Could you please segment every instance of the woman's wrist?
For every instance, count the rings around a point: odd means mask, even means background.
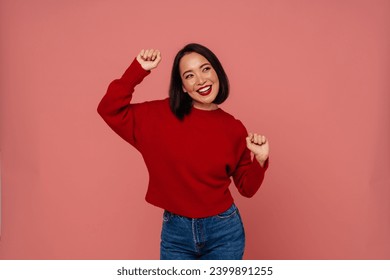
[[[268,157],[265,158],[259,155],[255,155],[255,159],[258,161],[262,168],[263,167],[264,167],[268,158]]]

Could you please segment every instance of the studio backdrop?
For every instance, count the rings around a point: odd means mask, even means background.
[[[311,0],[237,1],[216,0],[182,1],[139,1],[117,0],[53,1],[2,0],[0,4],[0,106],[1,224],[0,259],[158,259],[162,216],[162,210],[148,204],[144,201],[148,180],[148,174],[141,155],[132,147],[112,132],[97,113],[96,109],[110,82],[120,76],[142,48],[158,48],[162,54],[162,63],[136,89],[134,102],[167,98],[173,55],[187,43],[196,42],[209,47],[220,59],[230,79],[231,95],[220,107],[242,121],[249,131],[256,131],[267,136],[271,146],[270,165],[264,182],[258,193],[251,199],[240,197],[232,183],[231,189],[242,215],[246,229],[246,259],[390,259],[390,2],[385,0]]]

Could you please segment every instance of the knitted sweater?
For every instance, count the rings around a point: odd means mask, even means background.
[[[192,218],[201,218],[215,215],[228,209],[233,202],[229,187],[232,177],[239,193],[246,197],[251,197],[256,193],[263,181],[265,172],[268,166],[268,160],[263,168],[255,159],[252,161],[250,152],[247,148],[245,139],[247,132],[242,123],[221,109],[209,111],[192,108],[191,112],[181,121],[171,111],[169,105],[169,99],[158,100],[134,104],[130,104],[135,87],[151,72],[143,69],[135,58],[132,63],[120,79],[111,82],[105,95],[98,106],[98,112],[104,120],[116,133],[133,146],[142,154],[149,173],[149,183],[145,200],[150,203],[176,214]]]

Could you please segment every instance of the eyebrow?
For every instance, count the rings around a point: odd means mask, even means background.
[[[203,64],[198,68],[200,69],[207,65],[211,66],[211,64],[207,62]],[[184,72],[183,72],[182,76],[185,76],[186,73],[191,72],[192,72],[192,70],[188,70]]]

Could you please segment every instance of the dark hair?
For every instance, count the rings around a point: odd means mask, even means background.
[[[169,87],[170,106],[171,110],[181,121],[187,115],[191,112],[192,104],[192,99],[187,93],[183,91],[181,78],[180,73],[179,65],[180,61],[184,55],[195,52],[205,57],[210,63],[216,72],[219,80],[219,91],[213,103],[220,104],[224,102],[227,98],[229,94],[229,83],[228,78],[220,62],[214,53],[203,45],[192,43],[188,44],[178,52],[174,60],[171,74],[170,89]]]

